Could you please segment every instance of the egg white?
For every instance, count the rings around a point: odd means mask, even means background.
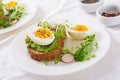
[[[91,30],[90,32],[88,28],[88,31],[82,31],[80,32],[73,30],[73,27],[71,27],[67,29],[68,35],[70,37],[73,39],[80,40],[87,38],[85,37],[91,34]]]
[[[34,42],[40,45],[48,45],[52,43],[54,41],[55,37],[53,33],[52,33],[50,37],[46,38],[40,38],[35,36],[34,32],[35,32],[41,27],[38,27],[34,28],[29,31],[28,30],[27,36]]]

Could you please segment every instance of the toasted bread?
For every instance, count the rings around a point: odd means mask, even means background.
[[[51,61],[57,59],[60,55],[62,51],[62,49],[64,45],[64,39],[63,38],[59,38],[58,41],[58,47],[54,50],[50,52],[41,52],[33,50],[34,49],[26,48],[28,49],[28,53],[29,53],[32,59],[39,61]]]

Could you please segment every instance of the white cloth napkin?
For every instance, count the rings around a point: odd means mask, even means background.
[[[55,79],[60,80],[120,80],[120,57],[119,59],[120,53],[120,26],[107,27],[104,27],[109,34],[111,38],[111,44],[109,52],[105,56],[103,59],[93,66],[89,68],[79,72],[68,75],[60,76],[51,76],[47,77],[43,76],[30,74],[26,72],[25,72],[17,67],[9,61],[8,56],[9,53],[8,50],[14,38],[14,35],[13,37],[10,36],[14,34],[15,36],[25,29],[31,25],[36,23],[37,22],[42,19],[45,20],[47,19],[52,22],[57,21],[57,22],[61,22],[63,20],[68,20],[72,22],[70,23],[80,21],[81,23],[84,19],[85,20],[88,22],[96,23],[100,24],[98,20],[96,19],[96,15],[94,14],[88,14],[81,9],[79,5],[79,1],[77,0],[34,0],[34,2],[37,6],[38,10],[38,12],[34,18],[27,24],[24,25],[20,28],[16,30],[6,34],[0,35],[0,40],[4,40],[2,41],[4,42],[0,43],[0,80],[57,80]],[[120,0],[105,0],[105,4],[108,4],[114,2],[119,2],[120,4]],[[5,41],[6,37],[7,38],[10,37],[8,40]],[[29,1],[31,0],[27,0]],[[43,18],[44,16],[44,19]]]

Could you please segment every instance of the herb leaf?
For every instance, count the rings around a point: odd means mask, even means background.
[[[90,36],[87,36],[86,41],[81,44],[81,48],[79,50],[76,51],[74,55],[75,56],[75,59],[77,62],[81,62],[85,60],[87,55],[89,55],[90,52],[91,52],[91,50],[93,50],[93,42],[95,42],[95,34]],[[92,48],[92,49],[91,49]]]

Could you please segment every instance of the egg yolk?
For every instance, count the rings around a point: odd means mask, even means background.
[[[74,27],[73,28],[74,31],[80,31],[78,32],[83,31],[88,31],[88,28],[84,25],[77,25]]]
[[[18,2],[12,1],[8,3],[7,2],[6,7],[9,9],[14,7],[18,4],[16,3]]]
[[[51,33],[49,29],[41,28],[39,28],[35,33],[34,31],[35,36],[41,38],[47,38],[51,36]]]

